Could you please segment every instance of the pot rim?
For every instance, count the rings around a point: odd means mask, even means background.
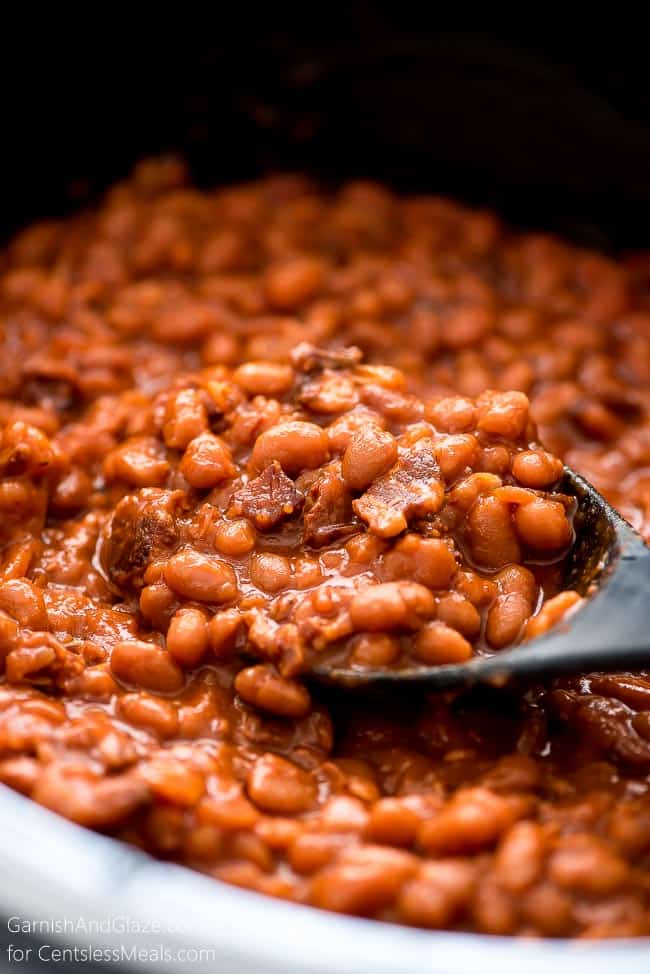
[[[609,974],[614,964],[624,966],[626,974],[646,974],[650,968],[650,942],[641,939],[609,941],[529,940],[473,934],[428,931],[333,914],[232,887],[181,866],[159,861],[128,845],[73,824],[7,788],[0,785],[0,912],[4,917],[3,940],[9,944],[20,920],[34,945],[61,944],[126,949],[127,970],[129,949],[153,950],[146,967],[155,970],[187,970],[188,966],[229,974],[356,974],[367,969],[376,974],[475,974],[478,964],[498,963],[501,974],[548,974],[549,964],[558,972]],[[191,962],[178,952],[190,947],[205,951]],[[170,952],[164,961],[154,951],[164,948]]]

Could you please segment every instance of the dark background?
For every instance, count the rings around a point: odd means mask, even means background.
[[[128,170],[138,156],[180,148],[190,160],[196,178],[207,184],[247,178],[270,169],[309,170],[326,179],[366,175],[387,180],[402,189],[442,192],[495,207],[516,223],[554,229],[596,246],[613,249],[650,246],[650,78],[642,29],[589,26],[589,30],[437,31],[437,8],[421,9],[411,3],[355,3],[296,8],[285,5],[241,5],[241,12],[216,7],[212,18],[183,15],[183,8],[140,24],[107,8],[105,22],[45,22],[39,13],[31,25],[4,31],[0,43],[1,166],[0,233],[31,219],[78,205]]]

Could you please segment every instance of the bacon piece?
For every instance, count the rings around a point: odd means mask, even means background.
[[[433,452],[434,443],[432,439],[426,438],[416,442],[412,447],[401,451],[398,461],[388,472],[374,482],[363,495],[352,503],[355,513],[367,523],[370,530],[378,536],[388,538],[396,536],[406,529],[412,518],[434,514],[442,507],[444,500],[444,483]]]

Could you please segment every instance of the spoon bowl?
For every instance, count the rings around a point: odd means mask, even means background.
[[[579,609],[540,637],[485,656],[478,656],[465,663],[433,666],[414,666],[398,669],[367,669],[321,664],[313,668],[310,675],[315,681],[348,689],[417,686],[432,690],[441,690],[481,683],[501,685],[516,677],[536,677],[562,673],[639,668],[650,665],[650,549],[639,536],[608,503],[589,482],[568,467],[559,489],[575,497],[578,505],[574,521],[576,540],[566,560],[563,588],[575,590],[587,600]]]

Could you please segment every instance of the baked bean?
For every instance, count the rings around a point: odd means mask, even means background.
[[[481,617],[474,605],[461,595],[454,592],[440,596],[437,603],[436,613],[438,621],[448,627],[459,632],[463,636],[469,639],[476,637],[480,631],[481,625]]]
[[[511,464],[511,456],[509,450],[504,446],[496,444],[483,447],[480,451],[480,459],[478,462],[481,468],[485,471],[500,477],[504,477],[509,471]]]
[[[280,677],[271,666],[263,664],[245,668],[240,671],[235,680],[235,689],[246,702],[262,710],[284,717],[299,718],[307,715],[311,708],[311,700],[308,692],[300,683]]]
[[[534,887],[520,898],[520,908],[523,919],[544,936],[556,937],[568,934],[572,928],[572,906],[571,899],[561,890],[549,883],[542,882]]]
[[[417,658],[427,664],[432,665],[458,663],[464,662],[472,656],[473,651],[471,645],[457,630],[453,629],[441,622],[437,621],[425,625],[418,633],[414,645],[414,651]]]
[[[567,591],[559,594],[548,600],[534,617],[529,620],[526,629],[526,639],[532,639],[541,635],[556,624],[583,601],[577,592]]]
[[[105,464],[105,472],[109,479],[121,479],[134,487],[153,487],[165,483],[170,467],[156,440],[149,437],[133,437],[122,446],[113,451],[107,458]]]
[[[415,872],[417,860],[409,854],[379,847],[363,846],[358,850],[348,853],[342,860],[322,870],[313,880],[311,888],[311,899],[314,905],[337,912],[369,915],[393,902],[404,882]]]
[[[421,820],[420,816],[409,806],[406,799],[400,798],[381,798],[372,806],[367,824],[365,828],[364,837],[372,842],[400,846],[410,846],[415,840]]]
[[[200,823],[208,823],[226,831],[237,831],[254,827],[259,818],[260,814],[250,801],[239,791],[237,785],[223,793],[219,793],[217,798],[204,797],[199,801],[197,809],[197,818]]]
[[[209,636],[207,620],[203,612],[199,609],[188,607],[179,609],[173,616],[167,633],[166,642],[168,651],[181,666],[191,668],[199,664],[208,650]]]
[[[292,578],[291,566],[287,557],[269,552],[261,552],[253,555],[250,562],[250,573],[252,582],[259,588],[266,592],[275,593],[288,586]]]
[[[205,784],[203,776],[199,772],[176,761],[161,758],[143,764],[140,770],[140,774],[154,795],[171,804],[190,807],[196,804],[204,791]]]
[[[238,557],[249,552],[255,547],[256,536],[254,528],[245,518],[237,518],[232,520],[224,520],[218,523],[215,529],[214,545],[221,554]]]
[[[153,644],[140,641],[131,642],[119,642],[113,647],[110,663],[113,674],[121,681],[157,692],[170,693],[178,691],[185,683],[182,671],[169,652]]]
[[[507,564],[521,562],[521,552],[508,507],[495,497],[487,495],[479,497],[471,508],[468,517],[469,540],[474,561],[481,567],[495,569],[500,568]],[[528,509],[519,508],[517,514]]]
[[[324,263],[319,259],[307,256],[296,257],[272,267],[267,271],[265,279],[266,293],[272,305],[283,310],[292,310],[300,306],[317,295],[324,280],[326,269]]]
[[[295,420],[278,424],[260,435],[255,442],[251,459],[253,467],[257,470],[261,470],[274,460],[278,461],[287,474],[295,474],[304,469],[313,469],[322,465],[327,460],[329,448],[326,432],[314,424]]]
[[[320,827],[326,831],[360,833],[366,828],[369,818],[369,814],[364,803],[355,797],[341,795],[329,799],[324,805],[321,811],[320,822]]]
[[[523,435],[529,420],[529,401],[525,394],[518,392],[508,392],[504,393],[488,393],[480,403],[479,410],[478,429],[485,433],[515,440]]]
[[[425,862],[416,875],[405,883],[400,893],[397,906],[400,919],[409,924],[431,928],[440,929],[450,925],[470,900],[476,880],[475,870],[468,861],[448,859],[435,862]]]
[[[140,727],[164,739],[173,737],[177,731],[178,725],[178,719],[176,711],[172,703],[162,698],[158,698],[141,690],[140,692],[123,694],[118,700],[118,711],[124,719],[135,726]]]
[[[476,607],[481,607],[491,604],[496,597],[498,591],[495,582],[489,579],[483,578],[473,572],[463,571],[459,571],[455,577],[454,587],[459,594]]]
[[[211,488],[222,481],[234,477],[235,469],[229,451],[223,443],[220,438],[210,433],[202,433],[188,444],[179,467],[182,474],[190,485],[198,489],[206,489]]]
[[[631,879],[629,866],[602,840],[594,836],[576,834],[562,839],[555,851],[551,854],[548,867],[550,879],[561,888],[577,890],[588,895],[609,893],[617,891],[627,884]]]
[[[458,791],[446,808],[437,815],[423,823],[418,832],[418,843],[428,855],[466,853],[493,846],[509,826],[513,823],[514,813],[512,805],[505,799],[487,790],[480,788],[473,788]]]
[[[388,666],[398,658],[400,653],[400,644],[396,638],[383,633],[362,633],[351,641],[352,660],[357,663],[374,667],[381,667]]]
[[[172,590],[185,598],[200,601],[221,603],[232,601],[236,596],[238,591],[236,575],[232,567],[224,561],[209,557],[191,549],[185,549],[173,556],[166,565],[164,571],[165,580]]]
[[[445,480],[449,483],[466,473],[476,464],[479,452],[478,444],[476,438],[470,434],[459,434],[457,435],[449,436],[437,442],[434,450],[435,456]],[[510,461],[510,457],[506,450],[508,466]]]
[[[532,613],[532,605],[525,597],[517,593],[500,594],[488,611],[486,626],[486,637],[489,644],[495,649],[499,649],[517,642],[522,634],[525,626]]]
[[[342,473],[345,480],[352,490],[363,491],[378,477],[389,469],[397,459],[397,442],[389,432],[369,425],[353,435],[343,455],[342,464]]]
[[[309,810],[314,804],[316,797],[316,789],[313,781],[307,773],[289,761],[274,754],[267,754],[257,759],[247,779],[247,791],[253,802],[264,811],[286,815],[295,814]]]
[[[354,596],[349,607],[350,619],[355,629],[377,632],[383,629],[410,628],[417,625],[419,620],[427,618],[434,614],[435,602],[431,593],[423,586],[417,583],[401,581],[403,582],[389,582],[364,588]]]
[[[250,395],[263,395],[273,397],[281,396],[291,389],[294,379],[294,373],[290,366],[278,363],[264,362],[247,362],[234,371],[234,377],[238,384]]]
[[[217,659],[226,659],[230,657],[234,648],[238,632],[242,626],[243,620],[242,616],[237,609],[220,610],[213,616],[208,625],[208,636],[210,648]]]
[[[120,690],[104,663],[96,667],[87,666],[84,671],[66,682],[66,692],[77,695],[83,700],[108,701]]]
[[[293,843],[297,836],[301,834],[301,828],[298,822],[290,818],[277,818],[262,818],[255,824],[255,834],[260,837],[267,847],[273,850],[281,850],[286,852]]]
[[[394,546],[384,557],[383,562],[385,571],[390,577],[401,578],[407,577],[431,589],[445,588],[450,582],[457,569],[457,564],[452,550],[445,541],[435,538],[423,538],[415,534],[407,534],[397,542]]]
[[[522,542],[537,551],[557,551],[565,548],[570,544],[572,535],[571,527],[567,518],[564,506],[558,502],[542,499],[537,499],[530,503],[517,508],[514,515],[514,520],[517,532]]]
[[[32,793],[32,797],[46,807],[81,825],[98,829],[105,829],[115,827],[127,819],[150,799],[147,785],[130,772],[101,779],[86,771],[81,771],[52,762],[41,773]]]
[[[512,472],[516,479],[525,487],[536,489],[548,488],[559,480],[563,472],[563,465],[560,459],[542,450],[528,450],[517,454],[512,462]]]
[[[543,871],[547,848],[546,838],[542,827],[534,823],[523,821],[515,824],[500,841],[495,857],[494,866],[494,873],[497,884],[503,889],[514,895],[519,895],[539,879]]]
[[[0,609],[15,620],[22,626],[37,630],[48,629],[48,617],[42,590],[25,579],[13,579],[0,584]],[[11,634],[11,626],[5,629]]]
[[[192,388],[187,388],[180,391],[170,398],[166,404],[163,434],[166,445],[173,448],[184,449],[188,446],[190,442],[204,433],[207,427],[207,411],[199,390]]]
[[[515,932],[517,924],[517,911],[515,901],[488,876],[479,882],[472,904],[472,913],[474,921],[479,931],[488,934],[504,936]]]
[[[467,397],[455,396],[453,397],[445,397],[429,407],[427,416],[436,428],[443,432],[452,434],[469,432],[475,429],[478,417],[478,411],[474,403]]]
[[[315,833],[305,832],[298,836],[289,849],[288,856],[291,866],[298,874],[307,875],[315,873],[332,861],[348,841],[346,836],[326,833]]]

